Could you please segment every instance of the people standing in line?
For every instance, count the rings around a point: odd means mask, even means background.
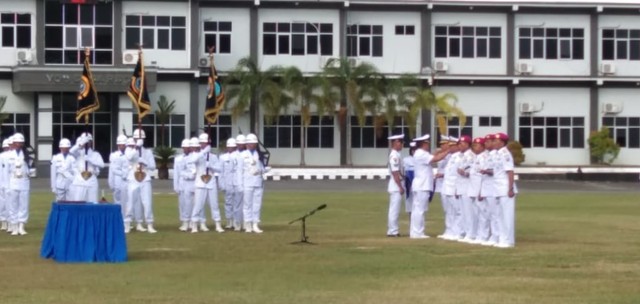
[[[404,167],[405,177],[404,183],[405,189],[405,212],[409,214],[411,213],[412,205],[412,199],[413,197],[411,189],[411,185],[414,178],[414,170],[415,164],[413,156],[416,150],[416,143],[412,141],[409,145],[409,155],[405,157],[402,162]]]
[[[128,169],[128,162],[124,156],[127,141],[127,137],[124,135],[119,135],[116,139],[116,150],[111,153],[109,157],[109,162],[108,185],[112,192],[113,202],[121,206],[121,211],[124,219],[125,213],[125,209],[126,203],[123,202],[126,200],[127,188],[126,176]]]
[[[179,219],[181,223],[179,230],[184,232],[188,230],[190,226],[191,214],[193,207],[193,201],[196,173],[195,163],[189,156],[192,149],[190,139],[186,138],[180,143],[183,150],[183,154],[177,155],[174,159],[173,184],[174,192],[178,193],[178,203]],[[200,146],[196,139],[194,146]]]
[[[244,193],[243,183],[244,177],[242,152],[246,150],[245,136],[241,134],[236,136],[236,150],[232,155],[236,161],[236,167],[234,187],[234,231],[241,231],[243,226],[244,220],[243,214],[244,210],[244,201],[243,197]]]
[[[150,174],[156,167],[155,159],[153,153],[148,149],[144,149],[144,140],[146,136],[145,132],[139,128],[133,131],[133,138],[135,141],[135,145],[129,145],[125,151],[125,157],[129,164],[129,169],[127,177],[127,202],[128,200],[125,222],[125,233],[129,233],[132,226],[130,226],[132,214],[137,203],[142,205],[144,221],[147,225],[146,229],[140,222],[136,226],[136,230],[144,232],[154,233],[158,232],[153,227],[154,222],[151,179]]]
[[[470,215],[470,221],[468,224],[467,233],[463,241],[472,244],[479,244],[481,241],[482,227],[485,227],[487,222],[487,217],[485,204],[479,200],[481,186],[482,184],[482,175],[480,172],[484,162],[483,157],[487,157],[484,151],[484,143],[485,141],[483,137],[478,137],[473,140],[471,150],[473,154],[471,163],[468,170],[463,171],[460,173],[467,176],[469,180],[469,185],[465,194],[468,198],[471,204]]]
[[[458,229],[461,233],[458,241],[463,242],[467,242],[471,240],[471,232],[475,216],[473,210],[472,201],[468,195],[470,184],[470,176],[469,172],[473,163],[475,157],[473,152],[470,148],[472,140],[470,136],[464,135],[460,137],[458,144],[459,153],[461,154],[457,169],[456,190],[456,196],[459,202],[461,214],[460,220],[458,221],[459,225]]]
[[[442,239],[449,240],[458,240],[461,235],[460,227],[461,215],[461,207],[459,198],[456,194],[456,182],[458,175],[457,171],[461,158],[461,154],[457,145],[458,139],[450,136],[448,150],[450,156],[444,169],[444,173],[442,174],[443,182],[441,193],[447,203],[447,210],[445,213],[445,230],[441,236]],[[447,232],[447,228],[451,229]]]
[[[232,229],[234,228],[235,200],[235,176],[237,165],[237,160],[234,155],[236,148],[236,141],[233,137],[226,140],[226,151],[220,156],[221,172],[219,182],[220,187],[224,194],[224,203],[226,224],[224,229]]]
[[[499,214],[500,230],[498,242],[495,246],[501,248],[510,248],[515,246],[515,198],[516,192],[514,180],[514,161],[512,155],[508,149],[507,145],[509,138],[505,133],[498,133],[494,135],[493,146],[496,153],[494,161],[494,167],[493,174],[495,185],[495,194],[496,204],[499,208]]]
[[[446,150],[437,151],[435,155],[429,154],[430,136],[427,134],[414,139],[418,148],[414,154],[415,168],[415,176],[412,185],[413,197],[413,205],[411,215],[410,234],[410,238],[415,239],[421,239],[430,238],[425,233],[425,214],[428,210],[428,200],[430,195],[433,190],[433,173],[432,165],[445,158],[449,152]]]
[[[8,196],[9,176],[5,173],[5,169],[7,165],[6,160],[12,150],[13,142],[11,136],[2,141],[2,147],[3,151],[0,154],[0,231],[6,231],[9,225],[8,220]]]
[[[31,161],[24,148],[25,137],[20,133],[16,133],[12,136],[13,146],[12,150],[5,159],[5,174],[2,176],[8,176],[8,188],[7,203],[9,207],[9,225],[8,232],[11,232],[11,235],[26,235],[25,225],[29,217],[30,171]]]
[[[98,198],[99,186],[97,178],[101,170],[105,165],[101,155],[93,149],[93,136],[89,133],[82,133],[76,140],[76,144],[70,148],[69,153],[75,158],[74,171],[74,178],[70,187],[69,195],[71,201],[97,202]]]
[[[404,134],[400,134],[387,137],[390,142],[391,150],[389,154],[387,164],[390,178],[389,178],[387,190],[389,194],[388,224],[387,233],[388,237],[400,237],[398,221],[403,196],[405,192],[404,181],[404,165],[403,167],[401,152],[403,145]]]
[[[218,158],[215,154],[210,153],[211,148],[208,135],[204,133],[197,137],[200,145],[200,150],[192,152],[192,157],[196,158],[196,166],[197,172],[195,182],[195,188],[194,205],[191,217],[192,217],[191,232],[198,233],[198,226],[194,223],[198,218],[200,221],[200,231],[210,231],[206,225],[206,212],[204,207],[208,201],[211,211],[211,215],[215,225],[215,230],[219,233],[225,232],[221,225],[221,219],[218,201],[218,194],[216,181],[214,175],[216,173],[220,173],[220,166]]]
[[[246,136],[246,141],[247,149],[241,153],[242,163],[243,179],[242,183],[243,189],[243,206],[244,228],[245,232],[250,233],[260,233],[264,232],[259,228],[263,194],[263,175],[266,171],[264,165],[260,159],[257,149],[258,140],[256,135],[251,133]]]
[[[452,154],[448,154],[444,159],[437,163],[435,179],[434,185],[435,189],[433,190],[437,193],[440,193],[440,199],[443,212],[444,226],[444,232],[436,237],[442,238],[446,235],[447,236],[452,235],[452,227],[450,226],[452,221],[450,218],[453,214],[450,210],[450,204],[446,196],[442,191],[444,179],[444,174],[446,166]],[[437,151],[448,151],[449,147],[449,136],[445,135],[440,135],[439,147]]]
[[[491,134],[485,136],[485,147],[487,151],[487,156],[486,161],[481,172],[483,175],[481,191],[481,198],[484,200],[487,207],[489,219],[489,234],[481,244],[487,246],[494,246],[498,244],[500,232],[500,221],[501,217],[500,210],[496,197],[496,192],[497,192],[494,175],[494,171],[496,159],[496,151],[494,148],[494,139],[495,135]]]

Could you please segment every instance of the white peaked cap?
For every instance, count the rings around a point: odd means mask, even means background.
[[[404,138],[404,134],[399,134],[397,135],[393,135],[388,137],[388,140],[393,140],[402,139]]]
[[[198,139],[201,144],[202,143],[208,143],[209,141],[209,137],[207,133],[203,133],[198,136]]]
[[[190,147],[190,139],[186,138],[188,139],[183,139],[181,143],[181,147],[184,148]]]
[[[233,148],[231,147],[236,147],[236,140],[233,138],[229,138],[226,142],[226,147]]]
[[[133,137],[136,139],[146,139],[146,135],[144,131],[144,130],[139,129],[135,129],[133,133]]]
[[[425,134],[425,135],[418,137],[412,140],[416,142],[427,141],[430,139],[430,135],[429,134]]]
[[[20,133],[15,133],[12,137],[13,142],[20,142],[24,143],[25,140],[23,135]]]
[[[258,140],[256,135],[251,133],[246,136],[246,143],[258,143]]]
[[[244,135],[242,134],[240,134],[236,136],[236,144],[244,144],[246,143],[245,140],[246,139]]]
[[[122,145],[126,144],[127,140],[127,136],[120,134],[122,135],[117,136],[116,140],[116,144],[118,145]]]
[[[194,137],[190,139],[190,147],[197,147],[199,148],[200,146],[198,138]]]
[[[59,142],[59,148],[69,148],[71,147],[71,143],[69,139],[65,138],[62,138]]]

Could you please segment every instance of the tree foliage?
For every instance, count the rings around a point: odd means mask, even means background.
[[[609,165],[616,159],[619,153],[620,149],[619,145],[614,141],[610,135],[610,130],[606,127],[604,127],[598,131],[594,131],[589,135],[588,141],[592,163],[599,164],[605,164]]]
[[[169,122],[171,116],[175,110],[175,100],[169,102],[165,95],[160,95],[157,104],[158,108],[155,112],[156,119],[161,125],[161,146],[165,146],[165,127]]]
[[[509,150],[512,155],[514,161],[514,165],[518,166],[518,165],[522,164],[525,160],[525,155],[523,152],[523,147],[521,143],[517,141],[510,141],[507,145],[507,149]]]

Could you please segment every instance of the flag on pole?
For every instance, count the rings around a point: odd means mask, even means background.
[[[147,90],[144,67],[143,62],[142,53],[140,53],[138,60],[133,73],[127,94],[132,101],[138,112],[138,119],[140,120],[150,112],[151,112],[151,105]]]
[[[83,71],[82,73],[79,91],[77,99],[78,99],[78,105],[76,115],[76,122],[80,122],[83,117],[85,119],[85,123],[89,123],[89,114],[97,110],[100,106],[98,97],[90,67],[89,58],[88,54],[85,57]]]
[[[214,65],[213,59],[213,55],[210,53],[210,73],[208,79],[208,91],[205,108],[205,117],[208,122],[212,124],[216,122],[224,105],[225,101],[225,97],[218,79],[217,72]]]

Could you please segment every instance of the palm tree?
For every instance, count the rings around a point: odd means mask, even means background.
[[[269,120],[275,118],[281,110],[284,105],[280,104],[281,98],[281,89],[276,79],[282,69],[279,67],[273,67],[265,71],[261,71],[257,63],[250,56],[239,60],[234,70],[232,70],[226,80],[226,93],[227,99],[235,101],[231,110],[234,120],[244,113],[248,108],[250,112],[250,131],[258,135],[258,104],[263,103]]]
[[[332,88],[331,84],[327,82],[325,78],[319,76],[305,77],[297,67],[294,66],[286,68],[283,72],[283,79],[285,90],[283,95],[299,104],[302,121],[301,127],[300,138],[301,145],[300,152],[300,166],[306,165],[305,156],[306,141],[308,128],[311,122],[311,107],[315,106],[316,112],[319,116],[328,115],[333,115],[333,111],[337,97]]]
[[[417,122],[417,118],[421,111],[426,109],[435,111],[435,116],[438,126],[439,131],[442,135],[447,133],[447,120],[453,116],[458,117],[460,126],[464,126],[466,122],[466,117],[462,110],[455,105],[457,98],[453,93],[445,93],[438,96],[433,92],[431,88],[426,89],[422,89],[418,91],[414,102],[407,110],[407,120],[409,125],[414,128]]]
[[[367,95],[369,95],[378,75],[377,70],[374,66],[368,63],[361,63],[353,65],[349,58],[332,58],[326,64],[323,69],[323,74],[335,87],[339,88],[340,94],[338,117],[340,136],[340,165],[351,165],[350,154],[350,143],[347,139],[348,133],[347,128],[348,105],[352,108],[354,113],[357,117],[359,125],[364,125],[367,111]]]
[[[161,146],[165,146],[165,125],[169,122],[170,118],[173,113],[175,109],[175,100],[169,102],[165,95],[160,95],[157,104],[158,108],[155,112],[156,119],[161,125],[160,133],[161,135]]]
[[[5,112],[4,111],[4,105],[5,107],[7,97],[5,96],[0,96],[0,126],[9,116],[9,114]],[[2,135],[2,131],[0,127],[0,136]]]

